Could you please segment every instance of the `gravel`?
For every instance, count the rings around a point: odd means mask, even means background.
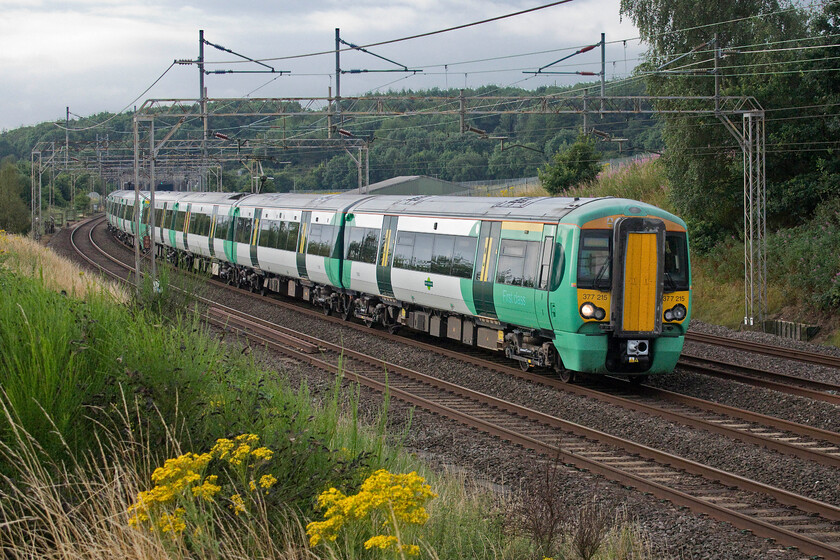
[[[576,422],[732,472],[834,504],[840,504],[840,473],[832,469],[715,435],[533,384],[379,338],[374,334],[343,327],[294,311],[255,301],[246,294],[208,288],[209,294],[230,306],[247,310],[257,316],[387,360]],[[565,468],[560,489],[569,503],[581,503],[597,492],[598,502],[623,508],[639,526],[652,544],[654,557],[723,559],[772,558],[788,559],[804,557],[797,552],[700,515],[696,515],[655,498],[606,481],[587,472]],[[539,478],[540,462],[533,453],[421,410],[416,411],[403,446],[422,457],[432,468],[465,471],[473,481],[514,493]],[[678,370],[674,374],[649,380],[656,386],[828,429],[838,430],[838,407]],[[330,390],[334,381],[326,374],[270,354],[261,357],[267,366],[280,370],[294,382],[305,378],[315,394]],[[737,333],[694,321],[691,329],[736,337],[753,337],[776,344],[793,344],[810,349],[814,346],[757,333]],[[779,360],[714,348],[730,361],[744,360],[760,368]],[[399,431],[409,419],[408,407],[392,399],[388,420]],[[381,405],[381,395],[363,388],[361,392],[363,412],[373,415]],[[64,255],[71,253],[63,231],[53,238],[51,246]],[[797,362],[785,362],[785,372],[814,369]],[[839,378],[837,370],[818,373]],[[129,252],[114,242],[113,250]]]

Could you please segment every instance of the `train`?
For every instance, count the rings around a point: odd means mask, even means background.
[[[140,193],[139,229],[134,215],[135,191],[111,192],[105,205],[109,228],[128,242],[138,235],[146,251],[153,235],[159,256],[249,290],[304,299],[325,312],[391,331],[408,328],[469,346],[500,352],[523,368],[553,369],[566,382],[578,373],[626,376],[633,381],[674,370],[690,320],[691,280],[688,237],[684,220],[662,209],[642,202],[622,198],[406,196],[351,194],[156,192],[153,214],[148,191]]]

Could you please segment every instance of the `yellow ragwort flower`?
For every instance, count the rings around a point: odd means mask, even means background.
[[[266,447],[260,447],[251,451],[252,456],[257,459],[266,461],[270,461],[273,456],[273,451]]]
[[[240,512],[241,513],[246,511],[244,501],[240,494],[235,494],[230,497],[231,504],[227,507],[230,509],[238,516]]]
[[[277,483],[277,478],[270,474],[265,474],[260,479],[260,486],[265,489],[269,489]]]

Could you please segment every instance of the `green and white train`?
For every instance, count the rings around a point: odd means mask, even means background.
[[[488,198],[484,197],[194,193],[155,193],[154,232],[150,231],[149,193],[141,193],[140,238],[147,247],[153,234],[160,255],[255,291],[278,293],[307,300],[326,311],[394,330],[404,326],[436,336],[504,353],[523,367],[554,367],[566,380],[576,372],[638,376],[672,371],[680,355],[690,316],[691,280],[686,223],[658,207],[630,200],[611,198]],[[107,197],[107,215],[110,225],[124,237],[134,238],[139,226],[134,221],[135,191],[116,191]]]

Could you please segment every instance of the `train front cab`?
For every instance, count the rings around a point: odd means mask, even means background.
[[[550,302],[566,314],[556,325],[557,335],[554,342],[565,367],[575,371],[637,375],[672,372],[680,355],[689,319],[691,291],[687,239],[684,225],[663,216],[651,215],[615,215],[592,220],[566,232],[572,262],[569,282],[550,294]],[[564,301],[575,301],[576,305],[560,305]]]

